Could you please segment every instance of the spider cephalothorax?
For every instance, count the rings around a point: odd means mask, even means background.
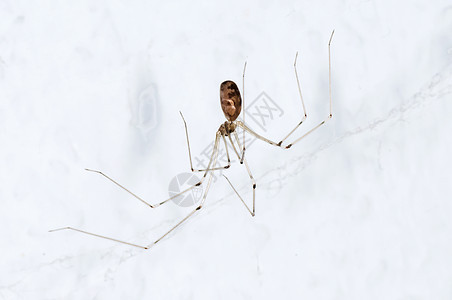
[[[221,83],[220,88],[220,93],[221,107],[227,120],[230,121],[235,121],[240,114],[241,110],[242,102],[239,89],[236,84],[232,81],[228,80]]]
[[[238,125],[234,122],[229,122],[227,121],[220,125],[219,132],[224,136],[228,136],[229,134],[234,132],[237,126]]]

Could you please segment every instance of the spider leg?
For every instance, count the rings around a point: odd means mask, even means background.
[[[297,52],[295,57],[294,66],[294,70],[296,78],[299,95],[302,103],[303,111],[303,117],[301,121],[296,125],[294,129],[287,134],[278,144],[281,145],[292,133],[296,131],[301,124],[306,120],[307,116],[307,112],[305,106],[304,101],[301,90],[299,78],[296,65],[298,56],[298,52]]]
[[[70,227],[63,227],[65,228],[61,228],[50,230],[48,231],[51,232],[52,232],[64,230],[71,230],[75,231],[89,235],[105,239],[132,246],[144,249],[148,249],[148,247],[135,244],[127,242],[109,237],[93,233],[81,230],[76,228]]]
[[[245,207],[252,216],[256,215],[250,210],[250,209],[246,203],[245,203],[243,199],[237,191],[229,179],[224,174],[223,177],[227,180],[231,187],[239,198]]]
[[[280,147],[281,145],[278,143],[272,141],[260,135],[252,130],[242,122],[240,121],[236,121],[237,125],[243,129],[245,131],[246,131],[257,138],[272,145]]]
[[[97,237],[136,247],[141,248],[146,250],[158,242],[180,225],[196,212],[196,211],[201,209],[204,203],[207,196],[207,193],[210,187],[213,175],[212,170],[209,168],[213,161],[213,165],[216,163],[218,155],[218,144],[221,133],[217,132],[216,136],[214,149],[207,169],[204,175],[198,184],[194,185],[187,189],[160,203],[156,205],[151,205],[146,202],[137,196],[115,181],[103,173],[99,171],[89,170],[90,171],[96,172],[101,174],[128,192],[141,201],[153,208],[158,206],[188,191],[201,184],[208,173],[210,172],[207,186],[202,200],[200,205],[188,215],[152,244],[148,246],[143,246],[131,243],[121,240],[94,233],[71,227],[66,227],[50,230],[48,231],[51,232],[66,230],[71,230],[79,232],[84,234],[93,236]]]
[[[108,179],[121,188],[143,203],[152,208],[155,208],[185,193],[202,184],[209,171],[211,170],[210,167],[212,165],[212,161],[216,152],[217,152],[218,148],[219,139],[221,135],[222,134],[218,131],[217,130],[214,146],[210,160],[207,168],[205,171],[203,176],[200,181],[196,184],[174,195],[159,203],[153,204],[151,204],[140,197],[107,175],[101,171],[89,169],[84,169],[91,172],[97,173],[103,176]]]
[[[217,167],[208,169],[193,169],[192,172],[204,172],[207,170],[213,171],[220,170],[228,169],[231,165],[231,162],[229,154],[228,147],[225,137],[222,134],[222,137],[224,144],[226,152],[227,160],[227,165],[221,167]]]
[[[187,125],[182,113],[180,111],[180,114],[184,123],[185,131],[186,135],[187,145],[189,157],[190,165],[192,173],[193,172],[204,172],[208,170],[206,169],[194,169],[193,167],[191,153],[191,149],[189,140],[188,131]],[[229,168],[231,164],[230,163],[229,155],[225,139],[224,141],[224,145],[225,144],[228,161],[226,166],[220,167],[215,167],[208,169],[211,170],[218,170],[227,169]],[[223,138],[224,140],[224,135]]]
[[[229,134],[228,137],[234,151],[238,158],[239,160],[240,158],[239,150],[238,152],[237,149],[235,146],[231,137],[231,134]]]
[[[193,215],[202,208],[205,202],[212,180],[213,174],[211,171],[210,174],[208,182],[203,197],[199,206],[197,207],[185,217],[169,230],[154,242],[146,247],[148,247],[148,248],[156,244],[174,230],[178,227]],[[215,155],[214,165],[216,163],[218,155],[218,150]]]
[[[332,39],[334,33],[334,29],[330,37],[328,45],[329,69],[329,103],[330,101],[329,110],[329,114],[327,118],[298,138],[291,143],[284,147],[282,147],[282,143],[294,132],[298,129],[298,128],[306,119],[307,115],[302,95],[297,71],[296,66],[296,62],[298,54],[296,56],[294,65],[297,82],[300,96],[302,103],[304,114],[302,119],[293,130],[289,132],[289,134],[284,137],[278,144],[258,134],[245,125],[245,123],[237,120],[237,125],[243,129],[257,138],[272,145],[288,149],[324,124],[330,119],[332,118],[332,108],[331,85],[331,60],[330,47]]]
[[[247,62],[245,62],[243,71],[242,80],[242,87],[243,97],[242,101],[243,117],[243,121],[245,124],[245,114],[246,116],[245,107],[245,73]],[[243,162],[246,148],[245,147],[245,131],[243,131],[243,144],[242,153],[240,161],[241,165]]]
[[[329,114],[327,118],[311,129],[303,135],[295,140],[291,143],[284,148],[288,149],[292,146],[317,129],[322,125],[326,123],[328,120],[332,118],[332,106],[331,85],[331,54],[330,47],[332,39],[334,34],[334,30],[333,30],[330,37],[328,44],[328,61],[329,71],[328,75],[329,81]],[[301,121],[289,134],[286,138],[283,139],[283,141],[298,128],[298,127],[304,120]],[[301,89],[300,91],[300,97],[301,95]],[[297,80],[298,82],[298,78],[297,76]]]
[[[249,213],[254,217],[255,215],[255,195],[256,183],[254,177],[253,177],[248,164],[245,158],[244,157],[243,163],[244,161],[249,176],[252,182],[253,196],[253,205],[251,210],[234,187],[231,182],[227,177],[223,175],[226,179],[243,204],[244,204]],[[238,135],[235,131],[234,136],[239,148],[241,147],[239,140]],[[232,141],[232,139],[230,139],[232,145],[235,150],[235,147]]]

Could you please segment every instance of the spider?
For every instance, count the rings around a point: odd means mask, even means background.
[[[253,218],[255,215],[255,199],[256,183],[245,157],[245,132],[271,145],[284,149],[288,149],[327,122],[332,116],[331,77],[331,63],[330,46],[334,33],[333,29],[328,43],[329,77],[329,115],[322,121],[304,134],[287,145],[283,146],[284,141],[291,136],[306,119],[307,115],[305,106],[302,94],[296,65],[298,56],[298,51],[296,54],[294,64],[294,69],[300,98],[303,110],[303,116],[300,122],[281,140],[277,143],[260,135],[249,128],[245,123],[245,113],[242,114],[244,122],[237,120],[244,105],[244,96],[243,101],[237,85],[233,81],[227,80],[220,84],[220,101],[222,110],[227,120],[217,130],[211,156],[206,169],[197,169],[193,168],[187,124],[181,112],[179,112],[184,123],[187,146],[191,170],[193,172],[203,172],[204,174],[198,183],[159,203],[155,204],[151,204],[135,194],[109,176],[98,170],[86,169],[87,171],[97,173],[105,177],[137,199],[151,208],[155,208],[201,185],[209,174],[207,185],[199,205],[185,217],[159,238],[149,245],[145,246],[135,244],[90,232],[71,227],[66,227],[50,230],[52,232],[63,230],[71,230],[144,249],[148,249],[159,242],[203,207],[212,181],[213,171],[227,169],[231,166],[231,162],[228,149],[228,140],[241,164],[244,164],[252,184],[253,197],[252,208],[248,206],[227,177],[223,175]],[[220,140],[222,140],[226,149],[227,165],[216,167],[219,149]],[[236,129],[241,128],[243,132],[243,141],[241,144]],[[242,90],[244,95],[244,82],[246,66],[245,61],[242,78]]]

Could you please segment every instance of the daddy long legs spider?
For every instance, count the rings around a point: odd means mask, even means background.
[[[295,57],[294,68],[298,89],[303,111],[303,116],[298,124],[282,139],[278,142],[274,142],[269,139],[264,137],[250,129],[245,123],[245,113],[242,114],[243,121],[237,120],[244,106],[244,97],[243,101],[239,90],[236,84],[232,81],[228,80],[220,84],[220,104],[226,120],[219,128],[216,133],[214,144],[208,165],[205,169],[197,169],[193,168],[187,124],[182,114],[180,114],[184,123],[190,166],[192,172],[203,172],[203,175],[198,183],[161,202],[155,204],[151,204],[135,194],[125,187],[107,175],[98,170],[86,169],[87,171],[97,173],[103,176],[118,186],[143,203],[151,208],[155,208],[203,184],[204,180],[208,177],[207,185],[199,205],[186,216],[159,238],[152,243],[146,246],[139,245],[71,227],[66,227],[50,230],[52,232],[63,230],[71,230],[140,248],[147,249],[156,244],[201,209],[205,202],[212,180],[213,172],[217,170],[230,168],[231,164],[228,148],[228,142],[241,164],[245,165],[248,174],[251,181],[253,194],[252,209],[248,206],[228,178],[224,176],[234,191],[251,215],[255,217],[255,192],[257,186],[245,156],[245,132],[271,145],[287,150],[327,122],[332,116],[331,77],[331,60],[330,47],[334,32],[332,31],[328,44],[329,113],[327,117],[318,124],[290,143],[284,146],[283,144],[300,126],[307,119],[307,114],[301,90],[297,67],[298,51]],[[216,167],[218,156],[220,140],[223,141],[227,157],[227,166]],[[243,141],[242,144],[236,131],[237,128],[241,128],[243,132]],[[244,96],[244,80],[246,67],[245,62],[242,78],[242,91]]]

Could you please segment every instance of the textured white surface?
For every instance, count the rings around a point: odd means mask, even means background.
[[[452,212],[450,171],[452,142],[452,7],[448,1],[416,1],[359,1],[222,1],[0,1],[0,299],[452,299]],[[246,154],[257,181],[257,216],[252,219],[223,179],[214,183],[204,209],[149,252],[72,232],[47,233],[49,229],[72,226],[142,244],[149,244],[189,212],[171,203],[157,209],[149,209],[100,176],[82,170],[86,167],[102,170],[153,203],[165,199],[169,182],[177,174],[189,170],[182,123],[177,111],[183,111],[188,122],[194,154],[200,153],[211,141],[223,118],[219,105],[218,84],[227,78],[240,82],[243,63],[247,59],[246,98],[249,102],[264,91],[284,110],[284,116],[270,125],[265,135],[277,141],[302,117],[292,66],[295,51],[300,51],[299,69],[309,117],[305,130],[319,122],[328,113],[327,41],[333,27],[336,31],[332,47],[334,114],[332,122],[287,152],[257,141]],[[250,188],[243,166],[235,164],[228,172],[249,202]]]

